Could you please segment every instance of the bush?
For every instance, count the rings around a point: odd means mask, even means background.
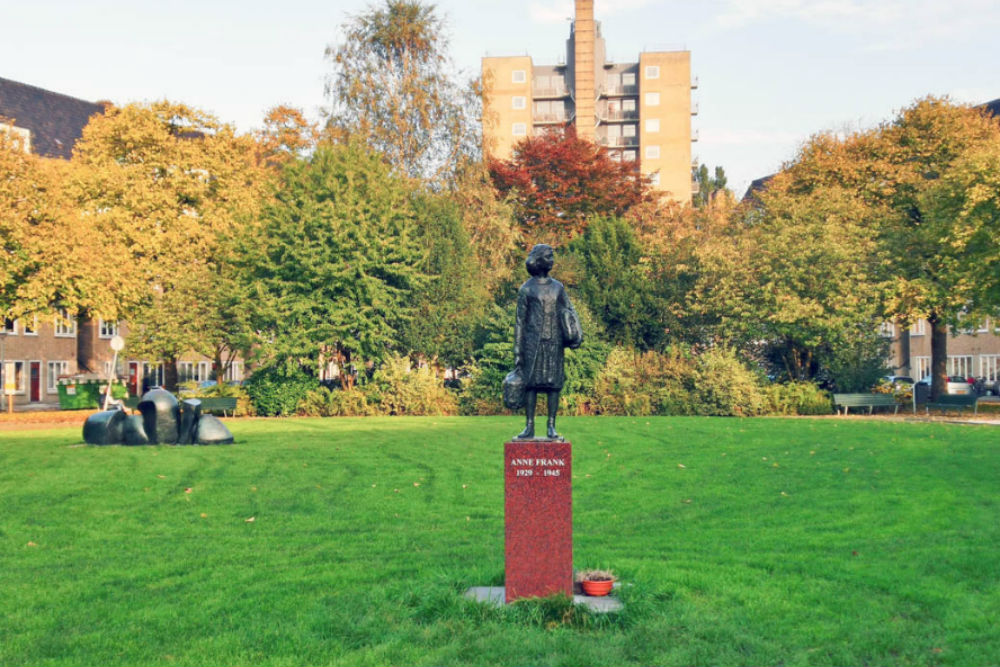
[[[768,410],[769,414],[788,415],[823,415],[832,413],[832,400],[830,394],[811,382],[791,382],[770,385],[765,388]]]
[[[697,356],[683,346],[675,346],[665,353],[651,352],[643,353],[617,348],[611,352],[594,385],[593,402],[594,411],[599,414],[639,416],[654,415],[754,416],[766,413],[767,405],[759,377],[752,371],[730,349],[714,349]]]
[[[349,416],[371,416],[379,414],[377,406],[369,404],[366,394],[357,387],[345,390],[321,386],[307,392],[298,407],[298,414],[305,416],[332,417]]]
[[[258,415],[267,416],[285,416],[295,414],[300,404],[310,390],[316,389],[319,385],[318,381],[300,368],[289,371],[277,365],[258,369],[244,382],[244,387]]]
[[[762,381],[759,375],[748,368],[737,356],[734,350],[727,348],[714,348],[703,353],[697,358],[696,403],[693,414],[712,416],[758,416],[767,412],[767,403],[762,387]]]
[[[371,381],[363,387],[369,403],[377,405],[383,414],[420,416],[429,415],[458,415],[458,406],[454,394],[444,386],[443,380],[426,368],[411,369],[410,361],[406,356],[390,355],[375,373]]]

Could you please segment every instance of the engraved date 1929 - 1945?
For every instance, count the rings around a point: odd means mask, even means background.
[[[562,469],[565,468],[565,459],[559,458],[513,458],[510,464],[515,470],[515,477],[532,477],[536,476],[551,477],[557,477],[561,476]]]

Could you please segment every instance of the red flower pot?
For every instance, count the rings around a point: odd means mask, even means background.
[[[584,593],[589,596],[605,596],[609,594],[613,587],[614,582],[612,580],[602,581],[593,581],[585,580],[580,583]]]

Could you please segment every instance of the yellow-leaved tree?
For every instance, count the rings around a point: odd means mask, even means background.
[[[231,272],[231,239],[243,226],[255,224],[268,174],[258,161],[258,147],[253,137],[237,135],[234,130],[205,112],[183,105],[164,101],[113,108],[89,123],[74,150],[73,161],[77,168],[71,191],[82,217],[88,219],[102,242],[102,252],[115,259],[115,270],[106,277],[118,285],[118,314],[128,319],[130,326],[128,344],[131,355],[164,360],[166,386],[173,389],[177,379],[176,362],[182,354],[193,350],[214,358],[219,379],[244,341],[245,323],[239,297],[240,285]]]

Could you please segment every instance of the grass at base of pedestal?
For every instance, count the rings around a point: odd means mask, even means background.
[[[574,445],[574,566],[615,570],[623,581],[624,612],[585,621],[545,603],[497,609],[461,598],[467,586],[503,583],[503,442],[521,426],[515,418],[231,420],[237,445],[224,447],[80,447],[80,428],[0,432],[0,665],[17,665],[746,664],[828,665],[993,664],[1000,662],[1000,639],[993,626],[1000,613],[999,580],[1000,434],[996,427],[849,419],[561,418],[560,429]]]

